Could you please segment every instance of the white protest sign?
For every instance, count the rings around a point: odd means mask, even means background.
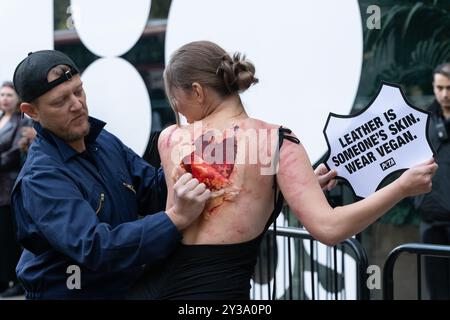
[[[329,149],[326,164],[330,170],[335,168],[339,178],[347,180],[353,189],[356,196],[361,197],[366,197],[376,191],[383,180],[391,174],[397,171],[409,168],[429,159],[434,155],[428,139],[427,132],[429,117],[428,113],[413,106],[407,102],[399,86],[382,82],[381,88],[373,101],[358,114],[345,116],[330,113],[324,129],[324,133]]]

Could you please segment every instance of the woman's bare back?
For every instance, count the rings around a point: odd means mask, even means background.
[[[277,161],[278,126],[268,124],[261,121],[249,118],[236,121],[231,120],[220,123],[197,122],[186,126],[172,126],[162,131],[159,142],[159,149],[163,167],[166,174],[166,180],[169,193],[167,208],[172,206],[172,193],[174,182],[177,176],[175,167],[180,166],[183,170],[189,172],[212,191],[213,197],[207,203],[200,217],[189,227],[183,231],[183,242],[187,244],[224,244],[244,242],[256,238],[263,231],[273,209],[274,197],[273,184]]]

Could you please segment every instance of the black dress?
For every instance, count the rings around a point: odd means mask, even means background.
[[[130,290],[127,297],[131,300],[151,299],[158,300],[249,300],[251,286],[250,282],[256,263],[262,238],[269,227],[276,219],[281,211],[284,200],[283,196],[278,189],[275,175],[273,182],[274,196],[274,208],[263,232],[257,237],[246,242],[231,244],[210,244],[192,245],[180,244],[168,258],[160,264],[149,267],[144,274]],[[299,141],[296,137],[290,135],[291,130],[281,127],[279,131],[279,148],[285,139],[298,145]]]

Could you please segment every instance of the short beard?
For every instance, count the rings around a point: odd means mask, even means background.
[[[447,101],[442,104],[440,105],[445,109],[450,109],[450,102],[448,101]]]
[[[90,124],[91,123],[87,122],[87,128],[84,132],[75,134],[76,133],[68,133],[65,137],[64,135],[63,140],[69,143],[77,141],[84,138],[85,137],[89,134],[90,128]]]

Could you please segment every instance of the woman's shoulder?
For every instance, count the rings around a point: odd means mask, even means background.
[[[274,129],[278,130],[278,129],[280,126],[281,125],[269,123],[264,121],[260,119],[254,118],[247,118],[246,120],[241,123],[241,127],[244,128],[266,129]]]
[[[287,127],[283,125],[270,123],[264,121],[259,119],[253,118],[248,118],[239,126],[243,129],[250,129],[267,130],[272,132],[276,132],[277,136],[280,132],[280,128],[282,131],[284,136],[289,135],[287,136],[292,136],[296,137],[295,133],[293,132]]]
[[[192,128],[190,125],[182,125],[174,124],[164,129],[160,134],[158,138],[158,150],[162,160],[168,155],[173,153],[173,148],[183,148],[183,146],[190,145],[194,136]]]
[[[158,147],[161,149],[159,150],[164,149],[170,147],[173,134],[181,129],[182,126],[177,125],[176,123],[165,128],[160,134],[158,140]]]

